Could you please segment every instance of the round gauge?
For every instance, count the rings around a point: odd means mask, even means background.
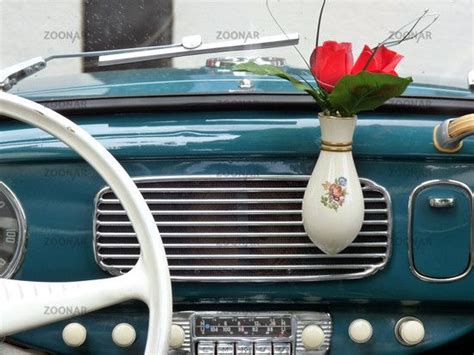
[[[20,266],[25,251],[26,235],[26,219],[22,208],[18,200],[14,194],[4,183],[0,182],[0,278],[11,278]]]

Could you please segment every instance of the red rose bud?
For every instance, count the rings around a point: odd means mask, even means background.
[[[329,93],[333,90],[336,83],[346,75],[350,74],[353,66],[352,43],[340,43],[333,41],[325,41],[323,45],[314,50],[311,56],[310,61],[311,70],[321,88]]]
[[[376,52],[374,56],[365,70],[365,71],[375,73],[382,73],[391,75],[398,76],[396,72],[395,73],[395,68],[398,64],[403,58],[403,56],[394,51],[391,50],[382,45]],[[362,71],[367,64],[373,54],[373,50],[369,47],[366,44],[364,48],[352,69],[351,74],[357,74]]]

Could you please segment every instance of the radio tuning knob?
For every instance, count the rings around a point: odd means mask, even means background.
[[[322,328],[316,324],[312,324],[305,327],[302,333],[301,338],[304,347],[308,350],[313,350],[317,349],[323,345],[325,338],[325,334]]]
[[[402,344],[408,346],[413,346],[418,344],[422,342],[425,336],[425,331],[423,323],[419,319],[412,317],[404,317],[397,322],[395,329],[395,333],[398,341]]]
[[[185,334],[184,329],[180,326],[176,324],[172,324],[170,335],[170,337],[169,346],[174,349],[181,348],[183,345],[185,341]]]

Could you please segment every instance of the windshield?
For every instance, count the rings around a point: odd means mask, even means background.
[[[204,43],[234,40],[248,41],[274,35],[299,33],[299,45],[286,47],[219,53],[210,53],[103,67],[97,65],[97,58],[85,58],[63,59],[50,62],[47,69],[23,81],[11,91],[15,93],[31,92],[38,96],[45,90],[55,91],[57,96],[135,95],[200,92],[236,92],[236,80],[241,81],[242,73],[235,73],[228,69],[235,62],[249,57],[297,70],[307,70],[307,62],[315,46],[318,18],[322,0],[242,0],[238,1],[222,0],[83,0],[0,0],[0,69],[30,58],[76,52],[162,45],[180,43],[183,36],[200,35]],[[358,56],[365,44],[374,47],[389,36],[396,41],[406,36],[412,22],[429,8],[430,17],[424,18],[415,31],[416,37],[391,48],[404,56],[397,68],[399,76],[412,76],[415,84],[449,87],[442,95],[470,95],[468,89],[468,75],[474,68],[474,0],[358,0],[328,0],[321,20],[320,43],[329,40],[353,43],[354,58]],[[249,92],[293,92],[291,85],[273,77],[257,78]],[[433,89],[416,92],[433,95]],[[437,19],[427,28],[433,19]]]

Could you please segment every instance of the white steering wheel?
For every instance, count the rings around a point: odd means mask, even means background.
[[[34,282],[0,279],[0,338],[71,317],[63,314],[44,315],[44,306],[52,304],[67,307],[83,307],[90,312],[128,300],[135,299],[144,301],[149,306],[149,324],[145,354],[158,354],[163,355],[167,353],[172,319],[172,298],[170,276],[165,251],[154,219],[145,201],[129,175],[109,152],[83,129],[63,116],[41,105],[17,96],[0,92],[0,115],[7,116],[37,127],[49,133],[63,142],[79,154],[100,174],[116,195],[126,211],[137,235],[141,248],[141,254],[138,262],[134,268],[123,276],[98,280],[60,283]]]

